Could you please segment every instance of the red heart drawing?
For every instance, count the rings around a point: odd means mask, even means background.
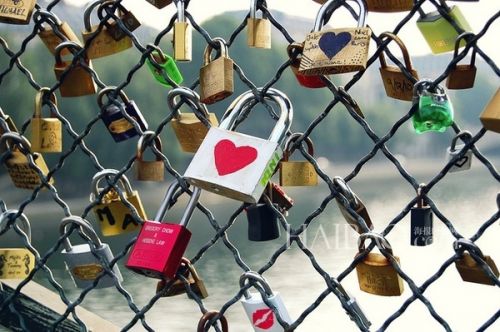
[[[237,147],[231,140],[223,139],[216,144],[214,149],[215,163],[218,174],[222,176],[233,173],[251,164],[257,157],[257,150],[250,146],[243,146]]]

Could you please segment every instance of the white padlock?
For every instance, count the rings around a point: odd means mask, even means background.
[[[471,132],[466,131],[462,131],[453,138],[451,145],[447,150],[447,160],[449,161],[459,154],[465,145],[464,144],[456,145],[457,140],[460,138],[464,139],[468,139],[472,138]],[[467,170],[471,168],[472,156],[472,150],[468,149],[462,157],[458,159],[450,169],[449,172],[455,172]]]

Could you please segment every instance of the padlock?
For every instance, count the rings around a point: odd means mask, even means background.
[[[185,172],[185,176],[188,182],[203,189],[234,199],[250,203],[256,203],[261,196],[282,157],[282,146],[293,117],[293,108],[290,101],[284,93],[273,88],[269,88],[262,98],[272,101],[280,107],[280,116],[268,140],[235,132],[234,130],[237,125],[237,120],[243,111],[247,111],[247,103],[253,105],[257,98],[251,90],[246,92],[231,104],[224,115],[224,119],[219,127],[212,126]],[[261,93],[262,87],[256,90]]]
[[[411,208],[410,213],[411,218],[410,237],[410,244],[414,246],[425,246],[429,245],[433,243],[433,214],[431,208],[425,202],[422,191],[425,187],[425,184],[420,184],[417,190],[417,206]]]
[[[17,133],[19,131],[18,130],[11,116],[8,115],[4,113],[1,107],[0,108],[0,136],[8,132],[13,132]],[[0,147],[0,155],[7,151],[7,144],[1,144]]]
[[[44,159],[40,153],[32,152],[30,142],[23,136],[14,132],[7,132],[2,135],[0,139],[0,146],[7,145],[9,155],[4,161],[8,172],[15,186],[19,188],[32,190],[43,184],[43,182],[39,175],[46,177],[49,171]],[[53,184],[54,182],[53,178],[51,177],[47,184]],[[34,165],[39,168],[37,169],[31,166],[30,161],[33,161]],[[10,139],[11,144],[7,143]]]
[[[220,312],[214,311],[207,311],[201,318],[198,324],[197,331],[198,332],[206,332],[208,328],[207,324],[214,318],[218,316]],[[217,319],[220,321],[219,328],[222,332],[229,332],[228,323],[226,318],[222,315]]]
[[[412,10],[414,2],[413,0],[366,0],[367,6],[367,10],[371,12],[383,12],[387,13],[398,12],[408,11]]]
[[[403,72],[398,66],[388,66],[383,50],[379,56],[381,67],[379,68],[382,79],[387,96],[397,99],[409,101],[412,101],[413,95],[413,88],[414,84],[412,80],[408,79]],[[382,39],[388,38],[394,41],[398,45],[402,52],[406,70],[410,73],[413,78],[417,80],[419,79],[417,71],[412,67],[412,63],[406,47],[400,38],[396,35],[389,32],[384,32],[378,37]]]
[[[288,210],[292,208],[294,205],[294,200],[288,195],[285,192],[278,184],[271,181],[269,181],[270,191],[270,198],[272,203],[277,205],[277,206],[281,213],[285,215],[285,216],[288,215]]]
[[[209,113],[205,105],[200,100],[200,96],[193,90],[183,87],[180,87],[170,90],[167,96],[168,105],[174,114],[174,116],[170,122],[183,151],[188,152],[195,153],[205,138],[211,126],[218,126],[218,121],[215,113]],[[194,113],[184,113],[180,112],[176,98],[176,97],[182,97],[187,99],[187,103],[192,107]]]
[[[0,280],[7,279],[25,279],[35,267],[35,256],[31,251],[24,247],[20,248],[0,248]],[[18,232],[21,232],[20,238],[25,237],[29,244],[31,241],[31,229],[30,224],[27,218],[24,214],[20,214],[12,227],[16,227]],[[18,213],[18,210],[6,210],[0,214],[0,231],[3,231],[5,228],[3,224],[7,224],[11,218],[15,217]]]
[[[34,21],[39,29],[38,35],[42,41],[54,56],[56,53],[56,47],[61,43],[65,41],[72,41],[81,46],[81,42],[68,23],[60,21],[58,17],[51,12],[40,9],[33,14]],[[69,49],[64,48],[61,52],[61,56],[67,56],[72,54]]]
[[[420,17],[417,20],[417,26],[430,48],[433,54],[437,54],[455,50],[454,49],[455,42],[461,31],[457,31],[451,23],[437,11],[425,13],[420,6],[418,9]],[[473,31],[463,15],[458,6],[448,7],[444,0],[440,0],[442,9],[446,11],[452,21],[461,29],[465,31]],[[462,42],[459,46],[463,46],[466,44]]]
[[[34,151],[43,153],[58,152],[62,152],[62,123],[57,117],[57,100],[55,94],[51,93],[49,88],[40,88],[35,97],[35,110],[31,120],[32,138],[32,150]],[[43,99],[46,93],[50,93],[50,117],[48,118],[42,118],[42,109],[45,102]]]
[[[0,23],[4,23],[26,25],[30,23],[32,13],[34,9],[36,4],[36,0],[0,0]]]
[[[198,274],[196,270],[189,260],[188,258],[182,257],[180,266],[177,272],[177,274],[181,273],[184,278],[187,279],[187,282],[192,292],[194,292],[198,298],[203,299],[208,297],[208,293],[206,289],[205,285],[203,281]],[[188,298],[193,298],[192,297],[187,290],[187,288],[183,280],[176,278],[172,285],[165,290],[166,284],[171,281],[164,279],[158,282],[156,292],[158,293],[162,292],[161,297],[170,297],[182,294],[187,293]]]
[[[383,255],[379,253],[375,253],[369,252],[362,261],[357,264],[356,268],[360,290],[372,294],[384,296],[398,296],[402,294],[404,289],[403,281],[390,261]],[[368,238],[375,242],[379,249],[384,250],[395,259],[394,260],[399,266],[400,262],[399,257],[393,256],[392,249],[388,241],[379,234],[371,232],[361,234],[358,240],[358,245],[359,251],[356,257],[362,254],[365,249],[364,241]]]
[[[110,33],[108,33],[106,25],[102,25],[98,32],[99,25],[92,26],[91,21],[91,13],[95,8],[104,4],[110,0],[94,0],[88,4],[84,12],[84,27],[86,29],[82,31],[82,36],[86,49],[87,57],[90,59],[94,59],[110,55],[127,50],[133,46],[132,40],[128,35],[118,41],[113,39]]]
[[[333,279],[337,282],[333,285],[341,296],[345,302],[345,306],[342,302],[342,305],[350,319],[356,323],[360,327],[364,327],[363,331],[369,331],[369,327],[371,326],[371,323],[367,317],[354,297],[351,296],[336,279]],[[334,293],[339,296],[336,292]],[[331,279],[331,280],[333,284],[333,280]]]
[[[432,131],[443,132],[453,124],[454,114],[453,106],[442,86],[438,85],[431,91],[431,86],[434,84],[429,80],[422,80],[415,83],[413,91],[413,104],[418,103],[418,108],[411,119],[416,133],[420,134],[427,131]]]
[[[86,220],[74,215],[62,219],[59,228],[61,237],[66,234],[68,226],[77,225],[84,234],[89,237],[92,243],[92,247],[87,243],[73,246],[69,239],[69,234],[64,238],[63,243],[64,248],[61,253],[67,269],[71,276],[77,288],[86,288],[90,286],[97,289],[101,288],[112,287],[122,282],[123,278],[119,269],[118,264],[115,264],[110,271],[111,273],[106,273],[99,279],[98,284],[94,286],[94,282],[100,274],[104,272],[106,268],[114,258],[113,254],[108,244],[102,243],[89,222]]]
[[[117,191],[112,187],[97,203],[93,208],[96,218],[100,223],[103,236],[112,236],[134,231],[140,227],[140,223],[133,217],[133,213],[121,199]],[[137,191],[133,190],[128,179],[122,174],[119,179],[119,181],[123,188],[122,193],[124,197],[136,210],[139,217],[143,220],[147,219],[141,200]],[[91,185],[92,192],[90,196],[90,202],[92,203],[97,200],[102,191],[107,190],[98,187],[100,181],[106,177],[114,178],[119,171],[111,169],[104,169],[94,175]]]
[[[272,196],[272,186],[270,182],[266,190],[268,195],[267,199],[263,199],[265,195],[264,193],[258,203],[250,205],[245,207],[248,223],[248,240],[258,242],[274,240],[280,237],[280,227],[278,215],[269,204],[273,204],[276,209],[280,209],[278,205],[273,203]]]
[[[460,154],[461,150],[464,148],[465,144],[457,145],[455,144],[459,138],[465,141],[471,139],[472,137],[471,133],[467,131],[462,131],[456,135],[453,139],[451,145],[447,150],[447,160],[448,162]],[[471,168],[472,156],[472,150],[468,149],[462,157],[455,161],[453,165],[449,170],[450,173],[455,172],[467,170]]]
[[[333,182],[336,190],[346,198],[349,204],[349,207],[357,213],[364,221],[369,230],[373,230],[374,227],[367,210],[365,206],[361,200],[351,189],[344,180],[344,179],[338,176],[333,177]],[[335,199],[341,213],[347,222],[354,230],[360,234],[364,233],[365,227],[361,227],[355,215],[351,215],[351,214],[344,205],[342,201],[338,195],[337,195]]]
[[[483,111],[480,116],[480,120],[484,128],[488,130],[500,133],[500,87],[492,97]]]
[[[450,89],[468,89],[473,87],[476,75],[477,69],[475,65],[476,49],[472,47],[472,53],[470,63],[469,65],[455,65],[451,68],[447,77],[446,83],[446,87]],[[461,39],[473,38],[476,36],[470,32],[464,32],[458,36],[455,43],[454,58],[458,57],[458,51]]]
[[[59,90],[62,97],[75,97],[94,94],[96,91],[96,84],[92,76],[92,69],[93,69],[91,61],[82,54],[73,66],[72,61],[63,61],[62,56],[64,50],[77,53],[83,48],[76,43],[71,41],[67,41],[57,45],[55,52],[55,60],[56,60],[54,68],[56,79],[60,81]]]
[[[271,49],[271,22],[266,18],[264,13],[262,14],[262,18],[257,18],[256,16],[258,0],[250,0],[250,12],[249,17],[247,20],[247,42],[248,46],[258,48]]]
[[[186,61],[188,62],[192,60],[192,28],[190,24],[186,21],[185,14],[185,0],[178,0],[175,2],[177,10],[177,20],[174,24],[173,35],[174,60],[178,61]]]
[[[240,300],[255,332],[260,332],[264,331],[271,332],[281,332],[286,331],[277,319],[275,313],[264,301],[260,292],[256,293],[252,293],[245,289],[244,297]],[[240,288],[245,288],[247,282],[254,285],[260,291],[264,291],[266,298],[266,300],[276,308],[277,312],[282,320],[290,325],[292,321],[281,297],[277,292],[274,294],[264,277],[256,272],[248,271],[241,275],[240,280]]]
[[[110,24],[109,20],[104,21],[104,25],[107,31],[116,42],[128,36],[126,31],[121,28],[118,22],[120,21],[127,30],[131,32],[137,29],[141,24],[132,12],[131,12],[124,7],[122,3],[118,3],[114,0],[110,0],[105,2],[99,7],[97,12],[99,20],[103,21],[106,15],[106,14],[111,15],[112,21]],[[117,6],[116,8],[118,11],[118,16],[112,12],[112,7]],[[103,13],[104,10],[107,13]]]
[[[316,186],[318,183],[318,176],[313,164],[308,161],[289,161],[289,157],[291,156],[295,149],[292,149],[293,144],[304,134],[300,133],[291,134],[285,144],[283,158],[280,163],[280,186]],[[305,142],[307,145],[308,153],[314,158],[314,150],[313,143],[310,137],[305,137]]]
[[[371,33],[371,29],[365,26],[365,21],[367,13],[365,1],[361,0],[355,0],[360,9],[358,23],[356,28],[350,28],[330,29],[321,31],[325,20],[324,16],[334,7],[338,7],[338,1],[334,0],[330,0],[321,6],[317,14],[313,31],[307,35],[305,40],[302,58],[300,63],[299,72],[304,75],[324,75],[344,73],[358,71],[365,69],[367,62]]]
[[[148,44],[148,47],[155,49],[151,52],[146,60],[146,63],[154,78],[162,85],[169,87],[173,86],[170,81],[176,84],[180,84],[183,82],[183,78],[173,58],[166,54],[162,52],[160,48],[153,44]]]
[[[324,81],[324,76],[320,75],[304,75],[299,72],[300,62],[302,58],[303,47],[303,43],[293,43],[287,46],[287,52],[291,62],[290,65],[291,69],[300,85],[309,88],[321,88],[326,86],[326,83]]]
[[[111,99],[109,94],[115,91],[117,87],[109,86],[100,91],[98,95],[98,104],[101,110],[101,118],[113,138],[115,142],[120,142],[136,136],[140,134],[138,128],[143,131],[148,130],[148,125],[141,112],[133,100],[129,100],[123,89],[119,91],[119,95],[122,102],[118,102],[115,98]],[[108,104],[104,105],[102,99],[105,94],[108,98]],[[129,117],[134,120],[135,124],[131,122],[128,118]]]
[[[494,281],[486,272],[483,266],[479,263],[478,258],[482,259],[490,269],[493,274],[496,278],[499,278],[499,271],[495,263],[491,257],[483,254],[479,247],[469,239],[461,238],[455,241],[454,246],[456,253],[462,255],[459,259],[455,261],[455,266],[463,281],[489,285],[495,285]],[[469,252],[465,252],[466,249]]]
[[[165,7],[172,3],[172,0],[145,0],[149,3],[157,8],[159,8],[160,9]]]
[[[206,46],[204,53],[204,62],[203,66],[200,70],[200,88],[201,102],[208,104],[212,104],[224,99],[232,94],[234,90],[233,81],[233,60],[229,58],[227,45],[222,38],[215,38],[211,41],[218,43],[220,48],[220,55],[212,60],[211,55],[213,49],[210,44]]]
[[[167,223],[162,222],[165,215],[172,205],[172,198],[180,185],[177,180],[169,186],[168,190],[155,218],[156,221],[145,221],[134,245],[131,251],[125,266],[135,272],[149,277],[161,279],[167,278],[173,280],[181,262],[182,257],[187,247],[192,234],[186,227],[197,204],[201,191],[200,189],[195,187],[186,209],[179,224]]]
[[[146,144],[146,140],[150,139],[154,140],[152,142],[157,150],[161,153],[162,149],[162,145],[161,141],[160,136],[156,135],[154,131],[145,131],[138,141],[137,148],[135,164],[135,169],[136,179],[139,181],[164,181],[164,164],[161,155],[155,153],[156,159],[151,161],[144,161],[143,154],[147,146]]]

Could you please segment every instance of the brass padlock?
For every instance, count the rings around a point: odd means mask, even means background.
[[[250,15],[247,21],[247,42],[250,47],[270,49],[271,47],[271,23],[263,14],[262,18],[256,18],[257,4],[258,0],[250,0]]]
[[[468,89],[473,87],[476,75],[477,69],[475,65],[476,51],[474,47],[472,49],[471,61],[469,65],[455,65],[451,68],[447,78],[446,83],[447,88],[452,89]],[[458,36],[455,43],[454,58],[458,57],[458,49],[459,49],[461,40],[464,39],[472,38],[476,35],[470,32],[465,32]]]
[[[189,260],[188,258],[182,257],[180,266],[177,273],[181,273],[184,278],[186,278],[190,288],[200,299],[208,298],[208,293],[204,283],[198,274],[196,270]],[[187,287],[181,279],[176,278],[172,285],[160,296],[165,297],[170,297],[186,293],[190,299],[192,296],[187,291]],[[158,293],[163,292],[165,287],[169,280],[164,279],[158,282],[156,292]]]
[[[11,116],[8,115],[4,113],[1,107],[0,108],[0,136],[7,132],[18,132],[17,128]],[[0,145],[0,154],[4,153],[7,149],[7,144],[4,144]]]
[[[60,44],[56,47],[54,72],[56,77],[60,82],[59,90],[62,97],[74,97],[94,94],[96,91],[96,85],[91,73],[93,68],[91,62],[84,54],[80,54],[78,60],[73,66],[72,61],[64,61],[62,58],[63,50],[67,50],[76,53],[83,49],[82,47],[76,43],[71,41],[67,41]]]
[[[379,56],[381,66],[379,69],[387,96],[397,99],[409,101],[412,101],[414,82],[406,77],[402,70],[396,66],[387,66],[384,51],[382,51]],[[384,32],[379,36],[383,41],[386,37],[392,40],[401,48],[406,69],[411,75],[415,81],[419,79],[417,71],[412,67],[412,63],[406,47],[399,37],[389,32]]]
[[[287,140],[284,147],[283,157],[280,163],[280,186],[314,186],[318,184],[318,176],[313,164],[308,161],[288,161],[295,149],[292,149],[293,144],[304,134],[301,133],[293,133]],[[307,144],[308,154],[314,157],[314,148],[313,143],[310,137],[305,137],[305,143]]]
[[[156,160],[148,161],[144,161],[143,154],[147,146],[146,140],[154,140],[150,143],[154,144],[155,147],[161,154],[162,148],[161,138],[152,131],[145,131],[138,141],[137,148],[135,165],[135,169],[136,179],[139,181],[164,181],[164,164],[161,155],[157,154],[153,151],[156,156]]]
[[[211,125],[212,126],[218,126],[218,121],[214,113],[209,113],[205,105],[200,102],[200,98],[198,94],[192,90],[182,87],[181,87],[170,90],[167,97],[169,106],[174,115],[170,123],[175,133],[183,151],[195,153],[204,139]],[[179,103],[175,101],[177,96],[181,96],[187,99],[187,103],[190,105],[194,112],[195,113],[181,113],[179,109]]]
[[[233,60],[229,58],[227,46],[223,38],[214,38],[211,42],[218,42],[220,49],[220,56],[212,60],[211,59],[211,54],[213,50],[212,46],[210,44],[206,46],[204,53],[204,64],[200,71],[200,88],[201,102],[207,104],[213,104],[231,95],[234,91],[233,78],[234,73],[233,68]]]
[[[57,100],[55,94],[50,92],[50,88],[44,87],[38,91],[35,97],[35,110],[31,120],[32,138],[32,150],[38,152],[44,153],[61,152],[62,150],[62,123],[57,117]],[[42,118],[42,109],[45,104],[49,107],[51,116],[50,118]],[[45,100],[43,100],[46,93],[50,93],[50,100],[47,105]]]
[[[389,13],[394,12],[410,11],[413,7],[414,3],[414,0],[366,0],[367,6],[367,10],[373,12],[385,12]]]
[[[499,271],[495,263],[490,256],[483,255],[480,249],[476,244],[469,240],[464,238],[461,238],[454,242],[454,250],[462,257],[455,261],[455,266],[463,281],[476,283],[490,285],[495,285],[494,281],[486,272],[476,260],[478,258],[482,259],[491,270],[491,271],[497,279],[499,276]],[[465,252],[466,249],[469,252]]]
[[[119,22],[120,20],[122,25],[130,32],[136,30],[141,24],[138,20],[133,13],[126,9],[122,4],[123,3],[118,3],[114,0],[108,0],[99,7],[97,12],[99,20],[103,21],[106,15],[106,14],[111,15],[111,19],[104,21],[107,31],[115,41],[119,41],[127,36],[127,32],[120,26]],[[118,16],[111,10],[117,5]],[[105,11],[106,13],[102,12]]]
[[[403,281],[390,261],[382,254],[369,252],[362,261],[357,264],[356,268],[360,289],[365,292],[377,295],[386,296],[398,296],[402,294],[404,289]],[[382,235],[372,232],[361,234],[358,240],[358,245],[359,251],[356,257],[362,254],[365,250],[364,242],[368,238],[375,242],[379,249],[383,250],[394,258],[395,262],[399,265],[400,261],[398,256],[392,256],[392,249],[388,241]]]
[[[12,24],[29,24],[33,10],[36,4],[36,0],[0,0],[0,22]]]
[[[72,41],[81,46],[81,42],[68,23],[60,21],[56,15],[48,11],[39,9],[33,14],[33,18],[39,29],[38,35],[42,41],[53,55],[55,55],[57,46],[64,41]],[[61,52],[61,56],[67,56],[72,54],[69,49],[65,48]]]
[[[498,88],[494,96],[490,100],[484,110],[480,116],[480,120],[484,128],[488,130],[500,133],[500,88]]]
[[[177,20],[174,24],[173,36],[174,56],[175,61],[192,61],[192,28],[186,20],[185,15],[185,4],[184,0],[179,0],[176,2],[177,12]]]
[[[163,8],[172,3],[172,0],[146,0],[147,2],[160,9]]]

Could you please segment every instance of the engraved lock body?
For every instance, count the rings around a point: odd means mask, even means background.
[[[295,133],[290,136],[285,144],[283,159],[280,163],[280,186],[316,186],[318,183],[318,176],[314,168],[314,165],[307,161],[289,161],[290,156],[295,151],[292,148],[293,144],[302,136],[302,133]],[[314,148],[312,140],[308,137],[305,137],[305,142],[307,145],[308,153],[314,158]]]
[[[146,63],[150,71],[157,82],[164,86],[169,87],[173,86],[172,82],[176,84],[180,84],[183,82],[183,78],[173,58],[166,54],[162,52],[158,46],[149,43],[149,47],[153,48],[153,51],[151,52],[146,60]]]
[[[112,8],[116,5],[116,2],[114,0],[110,0],[105,2],[99,7],[97,12],[99,20],[102,22],[107,14],[112,16],[111,22],[108,20],[104,21],[104,24],[107,32],[115,41],[119,41],[124,38],[128,36],[127,33],[136,30],[141,24],[138,20],[133,13],[128,10],[120,2],[117,6],[118,16],[115,15]],[[120,22],[123,25],[124,29],[120,26]]]
[[[379,58],[381,66],[379,69],[387,96],[401,100],[412,101],[413,97],[413,90],[414,84],[412,80],[408,79],[400,68],[396,66],[388,66],[385,57],[384,52],[381,52]],[[412,63],[406,47],[399,37],[389,32],[384,32],[379,36],[382,40],[388,38],[397,43],[402,52],[406,69],[414,79],[418,80],[418,74],[412,66]]]
[[[112,287],[123,281],[121,273],[117,263],[111,268],[112,274],[104,274],[99,280],[96,286],[93,285],[94,282],[110,263],[114,258],[113,254],[108,244],[102,243],[89,222],[77,216],[70,216],[62,219],[59,227],[61,236],[66,234],[68,226],[74,224],[78,226],[82,232],[90,238],[92,246],[88,243],[76,245],[72,245],[68,237],[65,237],[63,243],[64,248],[61,253],[67,269],[71,276],[77,288],[85,288],[92,285],[95,288],[101,288]]]
[[[398,12],[409,11],[413,8],[414,0],[366,0],[367,6],[367,10],[371,12],[380,12],[387,13]]]
[[[131,209],[124,203],[116,190],[112,187],[100,200],[93,208],[95,215],[101,226],[103,236],[113,236],[134,231],[140,227],[140,223],[134,218]],[[122,194],[127,201],[135,208],[140,219],[144,220],[147,219],[141,200],[137,191],[133,190],[127,178],[122,174],[119,181],[123,189]],[[91,186],[92,192],[90,196],[90,202],[96,201],[104,189],[98,187],[100,181],[106,177],[114,178],[119,171],[111,169],[105,169],[95,174],[92,180]]]
[[[207,331],[209,327],[208,325],[211,320],[219,315],[219,312],[215,311],[207,311],[201,318],[198,324],[197,331],[198,332],[203,332]],[[219,321],[221,322],[218,324],[219,329],[223,332],[229,332],[228,323],[226,318],[225,318],[222,314],[218,320]]]
[[[456,143],[459,138],[465,141],[470,140],[472,137],[471,133],[467,131],[462,131],[455,136],[452,141],[451,146],[447,150],[447,161],[450,161],[460,154],[465,145],[464,144],[458,145]],[[449,173],[467,170],[471,168],[472,158],[472,150],[468,149],[463,155],[454,162],[452,167],[449,169]]]
[[[454,248],[457,253],[461,255],[459,259],[455,261],[455,266],[463,281],[488,285],[495,285],[495,283],[491,276],[486,272],[477,259],[482,259],[491,271],[494,277],[498,278],[500,274],[496,264],[490,256],[484,255],[478,246],[468,239],[461,238],[454,242]]]
[[[248,239],[251,241],[270,241],[279,238],[280,234],[280,228],[278,216],[277,214],[269,204],[273,204],[275,208],[279,209],[278,204],[273,203],[273,195],[272,186],[269,182],[267,192],[268,195],[267,200],[264,193],[259,202],[245,207],[248,223]]]
[[[214,38],[213,41],[218,43],[220,48],[220,55],[212,60],[211,55],[213,49],[210,44],[206,46],[204,53],[204,64],[200,71],[200,96],[201,102],[208,104],[212,104],[224,99],[231,95],[234,91],[233,78],[234,74],[233,65],[233,60],[229,58],[227,46],[222,38]]]
[[[145,131],[144,133],[138,141],[136,156],[135,167],[136,180],[141,181],[164,181],[164,164],[161,156],[154,151],[153,152],[156,156],[155,160],[148,161],[144,160],[143,155],[147,146],[146,143],[148,139],[151,139],[156,149],[161,153],[162,149],[162,145],[160,137],[155,135],[154,131]]]
[[[414,114],[412,118],[413,127],[418,134],[428,131],[444,132],[449,127],[453,124],[454,114],[453,106],[447,95],[442,87],[438,85],[431,91],[432,81],[428,80],[421,80],[414,84],[414,103],[418,103],[418,109]]]
[[[492,97],[483,111],[480,116],[480,120],[484,128],[493,132],[500,133],[500,87]]]
[[[457,64],[452,67],[448,75],[446,82],[446,87],[449,89],[468,89],[473,87],[476,75],[477,69],[475,65],[476,49],[472,47],[472,53],[471,57],[470,64],[463,64],[459,65]],[[455,43],[454,58],[458,57],[458,50],[460,46],[460,41],[463,39],[473,38],[475,35],[470,32],[465,32],[458,36]]]
[[[168,190],[155,218],[158,221],[145,221],[127,260],[125,266],[135,272],[152,278],[165,279],[163,278],[174,279],[181,262],[182,256],[186,250],[192,233],[186,227],[191,217],[200,195],[201,191],[199,188],[195,187],[186,209],[179,224],[162,222],[165,215],[172,205],[172,200],[175,193],[180,186],[179,182],[175,181],[169,186]]]
[[[239,123],[237,120],[243,112],[250,111],[249,105],[255,106],[256,97],[250,89],[235,100],[228,108],[219,127],[212,126],[206,136],[185,172],[185,176],[188,182],[203,189],[234,199],[250,203],[256,203],[260,198],[270,179],[274,173],[282,157],[282,146],[293,117],[293,108],[290,101],[286,95],[278,90],[270,88],[262,97],[278,105],[280,112],[279,118],[268,140],[249,135],[239,133],[234,131]],[[256,90],[262,92],[262,87]]]
[[[247,42],[248,46],[257,48],[271,49],[271,23],[263,14],[262,18],[257,18],[257,5],[259,0],[250,0],[250,12],[249,17],[247,20]]]
[[[181,260],[181,264],[177,272],[177,274],[181,273],[184,278],[186,279],[191,291],[195,293],[198,298],[203,299],[208,297],[208,292],[205,286],[203,279],[199,275],[194,267],[191,263],[187,258],[183,257]],[[162,293],[162,297],[170,297],[186,293],[189,299],[193,297],[187,291],[187,287],[182,279],[176,278],[172,285],[166,289],[164,293]],[[169,280],[162,280],[158,282],[156,293],[163,292]]]
[[[25,0],[21,1],[7,0],[0,0],[0,22],[3,23],[25,25],[30,24],[31,16],[36,4],[36,0]]]
[[[186,21],[185,14],[185,0],[176,0],[177,14],[177,20],[174,24],[173,36],[174,56],[175,61],[192,61],[192,28],[190,24]]]
[[[431,208],[426,204],[423,196],[422,191],[426,184],[421,184],[417,190],[417,206],[411,208],[410,213],[411,221],[410,233],[411,245],[416,246],[425,246],[429,245],[433,243],[433,214]]]
[[[302,58],[303,48],[303,43],[291,43],[287,48],[287,52],[291,62],[290,65],[291,69],[300,85],[309,88],[321,88],[327,86],[323,79],[324,76],[320,75],[304,75],[299,72],[300,62]]]
[[[32,138],[32,150],[38,152],[45,153],[62,152],[62,123],[57,117],[57,100],[55,95],[51,93],[49,88],[42,88],[37,93],[35,97],[35,110],[31,120]],[[43,100],[45,94],[50,93],[50,117],[46,118],[42,117],[42,107],[47,102]]]
[[[33,15],[35,23],[37,23],[39,28],[38,36],[54,56],[56,53],[56,47],[61,43],[65,41],[72,41],[81,46],[81,42],[68,23],[60,21],[58,17],[51,12],[39,9]],[[69,49],[65,48],[61,52],[61,56],[67,56],[72,54]],[[44,22],[47,24],[42,24]]]
[[[0,108],[0,136],[8,132],[13,132],[17,133],[19,131],[18,130],[11,116],[8,115],[4,113],[1,107]],[[7,152],[7,144],[1,144],[0,147],[0,154],[3,154],[6,150]]]

